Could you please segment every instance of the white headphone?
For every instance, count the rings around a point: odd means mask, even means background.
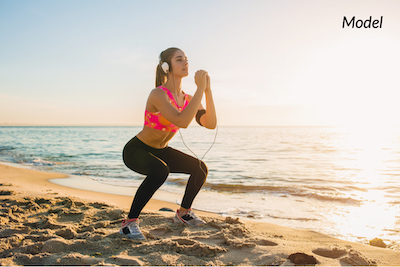
[[[163,62],[161,65],[162,70],[163,68],[164,73],[168,73],[169,71],[169,64],[167,62]]]

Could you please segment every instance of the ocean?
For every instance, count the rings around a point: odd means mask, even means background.
[[[285,226],[316,231],[347,240],[365,243],[377,236],[394,249],[400,249],[400,127],[386,128],[373,127],[363,128],[316,127],[220,127],[214,131],[194,126],[179,132],[168,145],[189,154],[193,152],[201,159],[205,153],[204,160],[209,169],[209,175],[205,185],[194,202],[193,208],[217,213],[228,216],[273,223]],[[142,127],[0,127],[0,161],[18,164],[33,169],[68,174],[72,178],[64,180],[73,187],[77,180],[95,181],[92,190],[96,190],[96,184],[103,188],[111,188],[116,192],[130,192],[130,188],[139,186],[145,177],[128,169],[122,161],[122,150],[125,144],[140,131]],[[171,174],[160,190],[171,193],[169,201],[179,203],[188,177],[182,174]]]

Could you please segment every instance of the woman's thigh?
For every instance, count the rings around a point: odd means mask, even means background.
[[[169,147],[157,156],[166,163],[172,173],[182,173],[191,174],[198,171],[198,170],[206,168],[204,164],[201,161],[194,157],[184,153],[180,151],[170,147]]]
[[[145,149],[137,147],[124,150],[123,158],[126,166],[132,170],[141,174],[146,175],[150,173],[148,172],[154,171],[154,168],[167,168],[167,164],[162,160],[150,152]]]

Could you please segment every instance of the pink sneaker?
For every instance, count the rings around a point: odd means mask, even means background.
[[[132,239],[142,239],[140,240],[146,239],[144,235],[142,233],[139,227],[139,220],[137,219],[131,219],[129,220],[125,219],[124,221],[123,219],[122,225],[119,231],[120,234],[125,235],[128,237]]]
[[[177,211],[174,218],[174,222],[176,223],[180,223],[187,224],[193,226],[201,226],[205,224],[205,221],[204,221],[195,215],[193,211],[190,208],[187,213],[183,214],[180,213],[178,209]]]

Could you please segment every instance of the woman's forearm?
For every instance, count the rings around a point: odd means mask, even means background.
[[[206,113],[201,117],[203,117],[201,121],[203,126],[209,129],[213,129],[215,128],[217,124],[217,120],[214,102],[211,90],[207,90],[205,91],[206,99]]]
[[[188,126],[193,119],[198,109],[202,99],[204,91],[202,90],[197,89],[190,102],[186,107],[178,116],[178,121],[175,125],[179,127],[184,128],[188,127]]]

